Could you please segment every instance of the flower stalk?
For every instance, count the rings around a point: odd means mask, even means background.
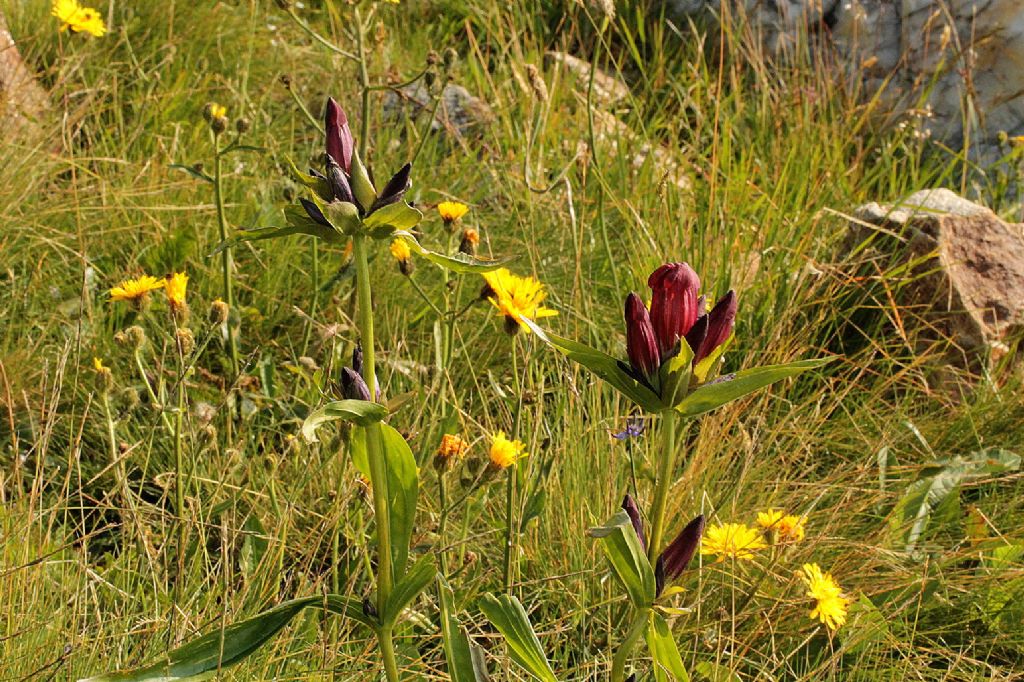
[[[655,497],[652,509],[651,518],[652,527],[651,536],[648,546],[648,556],[653,566],[658,558],[663,539],[665,515],[675,461],[678,416],[674,410],[667,410],[662,413],[662,424],[663,450],[656,483]]]

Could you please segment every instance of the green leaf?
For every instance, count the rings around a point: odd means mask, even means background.
[[[384,624],[393,625],[398,619],[404,609],[429,585],[436,575],[436,569],[434,557],[429,554],[420,558],[400,580],[396,582],[390,595],[381,619]]]
[[[388,409],[383,405],[374,402],[348,399],[330,402],[313,411],[307,416],[302,425],[301,432],[307,443],[317,442],[316,431],[326,423],[338,420],[346,420],[362,426],[381,421],[387,417]]]
[[[959,486],[970,480],[1018,470],[1022,464],[1020,456],[1008,451],[995,448],[987,448],[963,457],[959,456],[930,464],[922,472],[922,476],[908,487],[904,495],[896,505],[890,518],[890,527],[894,540],[903,544],[905,551],[913,553],[919,540],[926,530],[935,512],[949,500],[958,500]]]
[[[507,595],[484,595],[479,604],[482,612],[498,630],[504,638],[508,646],[511,658],[532,676],[543,682],[558,682],[547,660],[542,647],[530,623],[524,608],[517,598]]]
[[[886,640],[892,637],[888,620],[868,597],[862,594],[850,605],[848,619],[843,629],[844,634],[843,639],[844,649],[853,655],[869,653],[873,647],[883,646]]]
[[[393,567],[396,580],[400,580],[404,573],[408,558],[409,547],[414,527],[418,492],[418,478],[416,462],[410,447],[400,433],[390,426],[380,423],[363,428],[380,428],[382,445],[388,476],[388,507],[390,514],[390,525]]]
[[[489,678],[482,649],[471,642],[468,634],[456,616],[453,590],[441,574],[436,573],[441,611],[441,625],[443,642],[449,676],[453,682],[488,682]]]
[[[180,170],[197,179],[199,179],[212,184],[215,182],[214,178],[204,172],[197,166],[189,166],[182,164],[170,164],[169,168]]]
[[[792,377],[809,370],[819,368],[832,361],[832,357],[798,361],[792,363],[748,369],[734,374],[721,377],[698,388],[689,394],[676,408],[683,416],[692,417],[713,410],[729,402],[747,395],[759,389],[786,378]]]
[[[656,412],[663,410],[665,406],[657,395],[649,388],[639,382],[622,369],[618,360],[594,348],[546,332],[533,322],[524,318],[522,322],[543,341],[571,359],[586,367],[597,376],[610,384],[628,398],[647,411]]]
[[[742,682],[741,678],[730,670],[728,667],[718,664],[704,661],[697,664],[695,669],[703,682]]]
[[[680,352],[662,364],[659,372],[662,397],[665,404],[675,405],[685,397],[690,384],[692,363],[694,355],[684,338],[680,343]]]
[[[363,613],[359,600],[342,595],[311,596],[286,602],[250,618],[226,627],[223,633],[218,629],[170,652],[159,662],[142,668],[92,677],[80,682],[166,682],[195,678],[235,664],[245,659],[273,637],[300,612],[307,607],[318,607],[329,612],[344,615],[369,626],[373,626]]]
[[[628,515],[625,511],[619,511],[602,526],[589,530],[590,535],[601,540],[602,546],[616,576],[627,592],[635,608],[649,608],[656,596],[656,582],[654,572]]]
[[[381,239],[388,238],[397,231],[407,231],[416,226],[422,220],[422,212],[410,206],[403,201],[399,201],[375,210],[363,220],[363,227],[375,238]]]
[[[404,239],[414,253],[437,265],[457,274],[479,274],[496,270],[510,262],[515,261],[514,257],[490,260],[484,260],[459,252],[449,255],[429,250],[420,244],[411,233],[400,231],[394,233],[394,237]]]
[[[667,623],[662,615],[652,610],[650,615],[646,632],[646,639],[655,667],[655,679],[664,679],[666,674],[678,682],[689,682],[690,678],[685,668],[679,651]]]
[[[300,171],[293,161],[290,158],[288,161],[289,167],[295,180],[306,187],[310,189],[323,200],[330,200],[333,194],[328,182],[324,179]]]
[[[359,152],[354,150],[350,170],[350,182],[353,194],[360,204],[364,207],[370,207],[377,198],[376,191],[369,177],[367,170],[360,157]]]

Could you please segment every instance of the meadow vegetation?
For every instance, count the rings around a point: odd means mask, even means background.
[[[645,2],[619,1],[612,19],[597,5],[549,0],[376,2],[99,2],[105,35],[60,30],[48,3],[0,2],[21,49],[51,94],[54,110],[40,134],[0,142],[0,679],[78,679],[158,662],[167,652],[212,632],[222,655],[230,626],[290,600],[308,598],[259,649],[223,662],[220,679],[475,679],[455,671],[458,643],[497,680],[607,680],[636,614],[659,620],[622,661],[642,679],[683,679],[665,640],[676,644],[682,669],[693,680],[1013,680],[1024,670],[1023,402],[1013,355],[986,370],[950,365],[952,341],[932,335],[927,311],[901,303],[916,275],[900,254],[846,241],[847,214],[866,201],[888,201],[929,186],[965,190],[976,172],[964,157],[892,124],[809,49],[770,65],[742,29],[671,25]],[[566,355],[569,339],[638,366],[622,305],[632,290],[647,314],[649,274],[669,262],[689,262],[712,302],[736,290],[735,334],[723,353],[720,374],[821,358],[833,360],[677,424],[666,442],[662,408],[645,410]],[[250,229],[281,225],[326,185],[330,221],[341,215],[325,152],[330,96],[347,112],[358,155],[372,169],[377,189],[411,160],[411,187],[392,205],[400,234],[381,239],[329,232],[252,241]],[[463,137],[384,107],[390,87],[418,76],[436,92],[449,79],[490,103],[490,119]],[[630,494],[650,538],[658,490],[665,492],[663,546],[701,514],[705,542],[650,611],[646,562],[620,506]],[[625,79],[631,92],[613,111],[636,134],[613,143],[595,133],[586,84],[544,57],[548,49],[574,53]],[[510,324],[496,265],[541,282],[552,316]],[[382,624],[381,590],[401,581],[382,574],[381,546],[397,571],[427,576],[393,622]],[[501,623],[521,602],[554,677],[535,672]],[[393,516],[409,498],[375,498],[370,479],[419,486],[406,519]],[[411,469],[361,472],[398,441],[408,442]],[[118,300],[111,289],[146,274],[158,278],[144,305]],[[664,147],[682,172],[633,159],[642,144]],[[842,599],[843,622],[809,614],[824,599]],[[384,544],[378,523],[384,511],[409,542]],[[992,206],[1010,205],[995,181],[981,187]],[[465,204],[465,216],[444,220],[441,202]],[[632,551],[637,584],[614,561]],[[380,392],[357,359],[361,339]],[[363,200],[353,235],[374,215]],[[343,183],[357,193],[357,171],[345,167]],[[325,403],[362,397],[324,414]],[[376,332],[367,349],[367,312]]]

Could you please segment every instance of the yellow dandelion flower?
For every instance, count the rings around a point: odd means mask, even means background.
[[[816,600],[815,608],[808,614],[810,618],[817,619],[833,632],[846,622],[848,607],[851,600],[842,595],[842,589],[830,574],[822,571],[817,563],[803,565],[800,575],[808,589],[806,595]]]
[[[60,31],[70,30],[76,33],[84,32],[97,37],[103,36],[106,32],[106,26],[98,11],[92,8],[84,7],[75,0],[53,0],[51,14],[60,21]]]
[[[94,370],[98,372],[109,371],[109,369],[104,364],[101,358],[95,357],[94,356],[93,363]]]
[[[514,333],[518,331],[523,319],[532,320],[557,315],[556,311],[541,306],[547,295],[542,284],[534,277],[520,277],[512,274],[505,267],[483,274],[486,284],[483,293],[505,319],[507,332]]]
[[[453,434],[444,434],[440,445],[437,452],[438,456],[446,460],[457,460],[461,458],[469,448],[469,443],[459,435]]]
[[[186,291],[189,278],[187,274],[183,272],[181,273],[175,273],[167,277],[165,285],[165,292],[170,305],[175,309],[181,309],[185,307],[186,303]]]
[[[211,103],[209,106],[209,114],[211,119],[226,118],[227,114],[227,110],[225,106],[215,103]]]
[[[721,559],[727,558],[742,559],[754,559],[754,551],[768,547],[758,530],[742,524],[732,523],[714,525],[706,530],[702,539],[701,554],[717,556]]]
[[[468,206],[459,202],[445,201],[438,204],[437,209],[441,217],[446,224],[450,224],[455,222],[462,218],[469,210]]]
[[[400,263],[408,261],[411,257],[411,250],[405,239],[398,238],[393,241],[390,246],[390,252],[395,259]]]
[[[782,510],[769,509],[757,514],[757,524],[767,530],[774,532],[779,541],[791,541],[798,542],[804,539],[806,518],[795,515],[787,515]]]
[[[119,285],[111,289],[109,293],[111,302],[121,301],[142,302],[150,291],[164,288],[165,284],[164,280],[148,275],[144,275],[136,279],[130,279],[122,281]]]
[[[492,466],[498,469],[505,469],[515,464],[518,460],[524,456],[525,445],[521,441],[508,439],[503,431],[499,431],[494,435],[489,452],[489,458]]]

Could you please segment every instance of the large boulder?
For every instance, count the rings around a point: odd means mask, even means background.
[[[852,229],[854,241],[861,241],[870,233],[877,233],[881,243],[894,246],[900,242],[907,247],[907,258],[915,264],[916,283],[907,292],[907,299],[899,302],[919,310],[933,331],[952,341],[960,352],[960,364],[976,370],[987,360],[999,360],[1024,328],[1024,223],[1007,223],[986,207],[969,201],[946,189],[920,191],[893,205],[868,204],[859,208]]]

